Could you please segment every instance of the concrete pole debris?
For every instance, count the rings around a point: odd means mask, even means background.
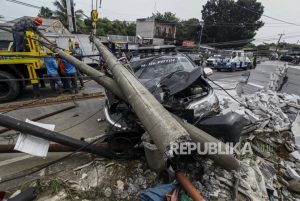
[[[169,149],[170,143],[175,142],[187,141],[190,139],[188,133],[171,115],[157,100],[139,81],[130,71],[126,69],[104,45],[95,37],[93,37],[93,41],[108,67],[111,71],[116,81],[126,98],[128,102],[132,107],[138,117],[151,137],[160,152],[169,155]]]
[[[127,98],[124,95],[124,90],[120,89],[117,83],[111,78],[96,70],[72,56],[68,54],[57,48],[52,48],[53,51],[57,53],[61,57],[65,59],[85,74],[89,76],[95,76],[92,79],[120,98],[127,102],[128,102]],[[191,124],[187,122],[183,122],[179,117],[179,122],[184,129],[184,133],[188,132],[191,137],[193,141],[203,143],[214,142],[221,143],[218,140],[196,127]],[[227,155],[224,157],[223,155],[219,157],[215,156],[210,158],[213,160],[219,165],[224,168],[228,170],[234,169],[238,169],[240,163],[232,156]],[[159,148],[160,152],[166,148],[163,144],[161,140],[162,140],[162,136],[166,136],[166,133],[156,133],[156,138],[155,145],[157,141],[163,146]],[[106,50],[105,52],[108,57],[115,58],[102,44],[100,44],[103,49]],[[159,130],[160,128],[153,129],[158,126],[151,127],[150,125],[150,129],[153,132]],[[142,112],[143,116],[146,120],[144,121],[148,122],[149,118]],[[114,60],[113,65],[123,65]],[[165,129],[172,127],[170,123]],[[165,119],[158,118],[163,122]],[[167,111],[163,108],[164,114]],[[97,43],[99,46],[99,42],[97,38]],[[122,70],[126,68],[122,66]],[[165,140],[169,137],[164,137]],[[162,107],[159,103],[160,107],[158,108],[162,108]],[[127,80],[124,81],[128,84]],[[146,110],[150,110],[147,107]],[[132,74],[127,70],[132,76]],[[95,77],[98,75],[100,77]],[[222,150],[225,148],[223,146]],[[107,59],[104,60],[107,62]],[[157,115],[160,117],[160,114]],[[141,83],[137,81],[139,84]],[[148,90],[144,88],[144,90]],[[115,70],[118,71],[118,69]],[[182,130],[182,128],[179,129]]]
[[[177,118],[174,114],[175,119],[185,128],[190,135],[192,141],[200,143],[201,147],[204,147],[204,144],[207,143],[211,142],[212,143],[216,143],[219,147],[220,145],[220,150],[225,153],[230,147],[226,147],[227,145],[210,135],[189,123],[184,121],[178,117]],[[206,155],[217,164],[227,170],[238,170],[240,166],[240,162],[232,155],[228,154],[222,154],[216,155],[218,154],[215,154],[211,155]]]
[[[1,126],[24,133],[30,134],[30,135],[48,140],[54,142],[68,146],[78,149],[82,148],[82,151],[84,151],[106,157],[110,158],[111,154],[106,152],[102,152],[101,150],[96,147],[92,145],[89,145],[89,143],[79,140],[61,134],[57,132],[51,131],[44,128],[40,127],[34,125],[14,118],[1,114],[0,115],[0,126]]]

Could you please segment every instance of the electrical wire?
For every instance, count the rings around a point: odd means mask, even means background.
[[[101,139],[102,139],[101,137],[96,139],[84,146],[81,146],[83,147],[77,149],[71,153],[58,159],[51,162],[38,168],[37,169],[27,173],[13,177],[8,178],[6,179],[0,180],[0,184],[1,184],[14,180],[22,178],[33,174],[40,171],[41,170],[50,166],[58,163],[66,159],[68,159],[77,153],[89,146],[92,145]]]
[[[64,77],[52,77],[36,78],[18,78],[4,79],[0,79],[0,82],[17,81],[24,81],[39,80],[37,81],[44,80],[48,80],[59,79],[63,79],[82,78],[84,80],[90,80],[91,78],[104,77],[102,76],[82,76],[70,77],[66,76]]]
[[[234,100],[241,105],[248,109],[249,109],[248,106],[242,103],[234,97],[228,92],[227,91],[227,90],[222,87],[222,86],[218,84],[214,81],[208,77],[206,78],[209,80],[217,86],[219,87],[227,94]]]
[[[25,6],[38,9],[41,9],[43,7],[36,6],[32,4],[27,3],[16,0],[6,0],[6,1],[14,3]]]
[[[258,15],[261,15],[267,18],[277,21],[292,25],[299,26],[300,26],[299,24],[294,24],[296,23],[289,22],[276,18],[266,15],[262,13],[257,12],[253,10],[240,5],[237,3],[234,4],[234,5],[243,9],[249,11]]]
[[[104,109],[102,108],[98,110],[94,113],[85,119],[67,128],[63,129],[57,132],[62,132],[68,130],[77,126],[85,122],[90,119],[98,113]]]
[[[14,180],[22,178],[33,174],[42,170],[43,169],[55,164],[56,164],[66,159],[68,159],[77,153],[89,146],[92,145],[97,142],[104,137],[106,137],[107,136],[102,136],[92,141],[86,145],[81,147],[77,149],[71,153],[58,159],[51,162],[38,168],[37,169],[27,173],[13,177],[2,180],[0,180],[0,184],[8,182]],[[122,115],[114,124],[110,129],[111,130],[112,130],[114,125],[119,122],[122,118]]]

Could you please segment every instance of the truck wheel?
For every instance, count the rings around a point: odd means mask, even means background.
[[[236,71],[236,65],[234,63],[231,68],[231,71],[234,72]]]
[[[11,101],[13,100],[19,95],[20,91],[20,84],[19,82],[15,80],[11,80],[11,79],[15,79],[17,78],[13,75],[9,73],[4,71],[0,71],[0,80],[9,80],[7,81],[0,81],[0,101],[1,103]]]

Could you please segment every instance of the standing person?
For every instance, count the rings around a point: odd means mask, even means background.
[[[78,92],[77,83],[76,78],[77,80],[77,72],[75,67],[64,59],[62,59],[63,63],[64,63],[65,71],[65,75],[67,78],[67,89],[72,91],[70,92],[73,93],[77,94]],[[71,89],[70,86],[70,82],[71,84]]]
[[[47,75],[51,78],[50,80],[50,84],[51,88],[53,91],[61,93],[62,91],[63,86],[58,73],[58,65],[56,61],[52,55],[52,53],[51,51],[47,49],[46,53],[47,53],[46,57],[44,59],[45,64],[47,71]],[[56,86],[57,84],[57,88]]]
[[[26,37],[26,31],[32,31],[34,32],[45,39],[45,37],[39,32],[38,27],[38,26],[42,25],[43,22],[41,18],[37,17],[34,18],[34,19],[27,17],[25,17],[23,18],[13,25],[12,30],[14,42],[13,45],[13,50],[17,52],[27,51],[26,50],[26,40],[25,35]]]
[[[83,61],[83,51],[81,47],[80,49],[79,43],[77,40],[75,43],[75,48],[73,48],[73,56],[78,59],[78,60]],[[82,78],[83,74],[78,70],[77,71],[77,75],[80,82],[80,84],[82,88],[84,87],[84,83]]]
[[[58,73],[61,79],[64,91],[67,91],[69,87],[68,86],[68,80],[64,77],[66,77],[65,66],[64,62],[63,61],[60,57],[57,57],[56,59],[58,66]]]

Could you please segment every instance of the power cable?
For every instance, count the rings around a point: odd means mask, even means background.
[[[243,9],[249,11],[258,15],[261,15],[265,17],[273,20],[282,22],[288,24],[298,26],[300,26],[299,24],[294,24],[296,23],[289,22],[276,18],[266,15],[262,13],[260,13],[251,9],[247,8],[236,3],[234,5]]]
[[[63,129],[57,132],[62,132],[68,130],[81,124],[85,122],[94,116],[98,113],[104,109],[102,108],[98,110],[94,113],[85,119],[67,128]]]
[[[6,0],[6,1],[14,3],[25,6],[38,9],[41,9],[43,7],[36,6],[32,4],[26,3],[21,1],[15,0]]]
[[[38,168],[37,169],[27,173],[17,176],[9,178],[2,180],[0,180],[0,184],[8,182],[14,180],[22,178],[33,174],[42,170],[43,169],[55,164],[56,164],[62,161],[71,157],[82,150],[91,145],[92,145],[104,137],[106,137],[106,135],[101,137],[100,137],[92,141],[86,145],[81,147],[77,149],[71,153],[58,159],[51,162]],[[114,124],[110,130],[112,130],[113,126],[117,123],[122,119],[122,115]]]
[[[96,139],[84,146],[81,146],[83,147],[77,149],[71,153],[58,159],[51,162],[38,168],[37,169],[27,173],[17,176],[5,179],[0,181],[0,185],[1,184],[14,180],[22,178],[33,174],[40,171],[41,170],[50,166],[58,163],[64,160],[69,158],[82,150],[91,145],[92,145],[101,139],[103,139],[100,137]]]
[[[222,87],[222,86],[218,84],[214,81],[208,77],[206,78],[209,80],[217,86],[219,87],[227,94],[234,100],[241,105],[248,109],[249,109],[247,105],[245,105],[238,100],[229,93],[228,94],[227,90]]]

